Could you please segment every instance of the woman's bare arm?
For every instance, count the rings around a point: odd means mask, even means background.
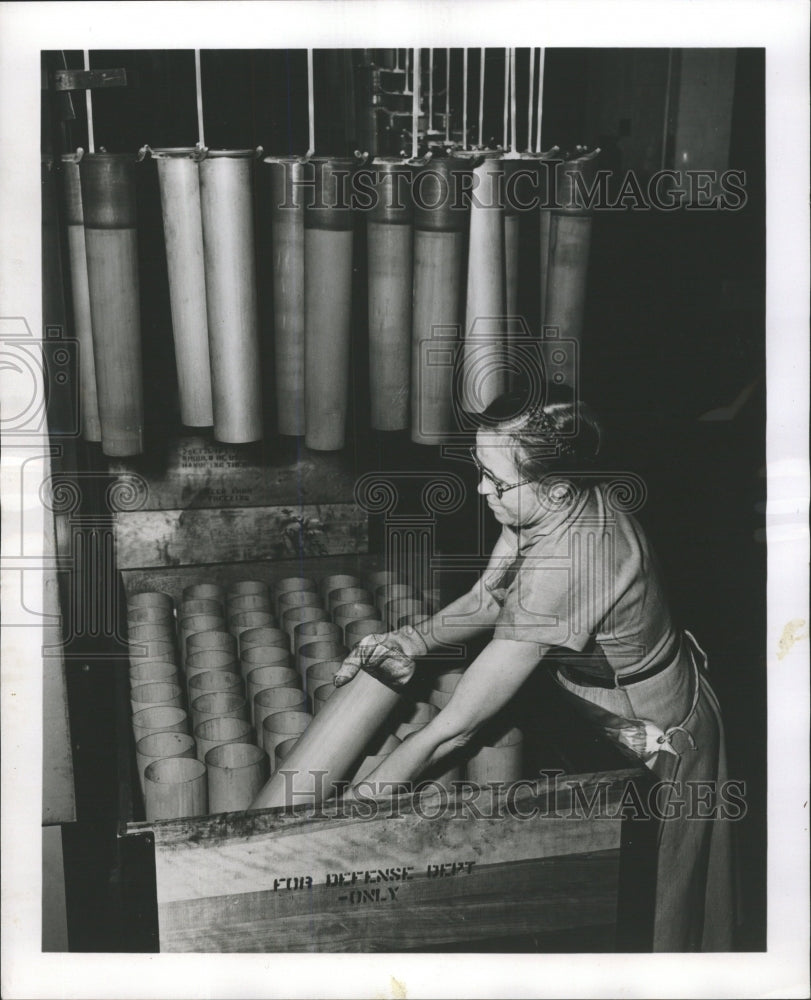
[[[429,723],[404,741],[364,780],[374,784],[409,781],[415,778],[429,765],[468,743],[483,724],[507,704],[536,667],[545,648],[538,643],[494,638],[465,672],[445,708]]]
[[[429,652],[438,650],[442,645],[460,643],[473,638],[495,625],[500,608],[486,585],[498,579],[506,567],[512,563],[516,555],[516,545],[515,532],[505,527],[492,551],[486,570],[470,591],[422,622],[415,626],[427,645]]]

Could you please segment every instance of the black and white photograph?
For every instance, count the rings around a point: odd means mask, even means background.
[[[3,467],[3,996],[16,997],[808,996],[808,7],[796,3],[357,3],[2,4],[2,287]]]

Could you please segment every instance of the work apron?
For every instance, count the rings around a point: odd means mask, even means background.
[[[660,788],[656,798],[656,815],[670,816],[659,823],[653,949],[658,952],[705,951],[729,951],[732,946],[734,903],[731,820],[712,816],[712,802],[707,803],[708,788],[717,791],[728,778],[723,729],[718,702],[707,677],[707,657],[690,634],[686,632],[671,663],[660,673],[622,687],[596,687],[577,683],[558,670],[555,680],[580,711],[599,725],[610,739],[634,752],[660,780],[674,783]],[[713,782],[701,791],[690,782]]]

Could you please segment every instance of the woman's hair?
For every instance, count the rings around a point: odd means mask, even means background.
[[[578,400],[571,386],[551,384],[541,393],[527,381],[496,398],[479,417],[479,426],[483,429],[509,435],[515,446],[514,460],[522,478],[537,481],[550,474],[562,474],[576,486],[595,482],[593,471],[603,444],[603,432],[596,416],[587,404]]]

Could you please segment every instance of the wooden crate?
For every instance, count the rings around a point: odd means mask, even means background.
[[[155,822],[145,822],[130,730],[126,667],[120,663],[119,728],[121,913],[127,914],[132,950],[254,952],[458,950],[581,951],[646,950],[650,949],[655,865],[655,823],[624,816],[619,808],[631,783],[643,798],[652,778],[648,770],[633,763],[554,695],[554,685],[545,685],[540,733],[531,755],[533,778],[510,790],[461,785],[449,794],[432,789],[379,801],[374,815],[341,814],[337,806],[273,809]],[[538,765],[555,771],[556,785],[538,774]]]
[[[129,823],[121,829],[131,858],[138,854],[154,880],[158,949],[167,952],[284,952],[476,950],[502,940],[502,950],[647,950],[650,946],[653,834],[647,823],[625,819],[617,811],[629,783],[648,780],[635,768],[564,777],[551,794],[546,782],[525,785],[514,796],[504,790],[460,788],[452,795],[419,793],[376,802],[377,816],[330,815],[332,809],[269,810],[149,823]],[[586,805],[599,788],[605,789],[599,817],[585,818],[575,795],[580,792]],[[141,890],[150,882],[129,877]]]
[[[126,664],[117,663],[119,753],[119,899],[131,950],[252,952],[455,950],[598,951],[650,949],[656,833],[652,822],[624,818],[617,808],[630,781],[646,789],[651,773],[626,757],[557,698],[552,684],[537,698],[544,711],[526,782],[513,791],[462,786],[442,800],[425,795],[400,795],[381,802],[374,816],[335,815],[335,808],[272,810],[145,823],[130,727]],[[118,514],[116,531],[122,594],[148,589],[164,590],[177,600],[186,585],[203,580],[226,584],[245,578],[273,581],[287,575],[321,575],[380,568],[380,558],[366,552],[363,518],[356,518],[345,480],[331,470],[329,524],[359,524],[358,530],[332,530],[333,548],[306,548],[291,559],[276,543],[279,505],[266,506],[279,494],[257,487],[252,507],[181,510],[177,487],[157,482],[150,508]],[[538,767],[556,768],[561,774],[554,813],[546,779],[538,780]],[[580,799],[587,805],[598,791],[600,815],[577,817]]]

